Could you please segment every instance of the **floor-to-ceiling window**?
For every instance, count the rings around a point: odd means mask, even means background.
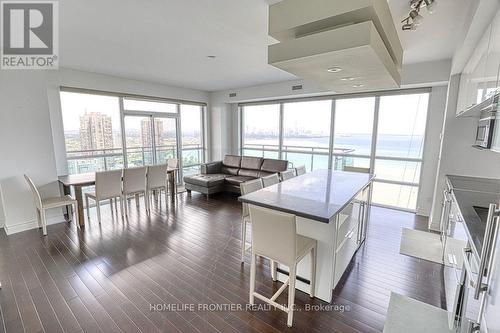
[[[428,93],[418,94],[386,96],[381,96],[380,100],[374,170],[378,180],[374,183],[373,202],[383,205],[400,207],[412,210],[416,209],[421,170],[428,105]]]
[[[281,158],[288,160],[293,166],[300,166],[304,165],[308,171],[316,169],[328,167],[328,161],[330,138],[330,124],[332,103],[331,99],[314,101],[288,102],[283,104],[283,143],[281,149],[282,153]]]
[[[337,96],[270,102],[263,104],[254,103],[240,105],[241,134],[241,151],[242,155],[260,156],[286,159],[294,166],[305,165],[308,170],[312,170],[330,167],[341,171],[347,166],[366,168],[376,175],[373,191],[373,202],[380,205],[415,211],[417,207],[417,198],[419,189],[429,94],[429,89],[413,90],[356,95]]]
[[[200,169],[200,165],[204,162],[204,158],[205,150],[204,151],[203,126],[204,121],[203,114],[204,106],[198,105],[182,104],[180,105],[181,121],[181,145],[184,175],[199,173]]]
[[[101,95],[77,93],[61,92],[61,102],[68,170],[70,174],[84,173],[122,168],[124,164],[121,129],[119,97]]]
[[[242,129],[241,138],[243,155],[250,156],[258,156],[272,158],[279,158],[280,110],[280,104],[263,104],[261,105],[248,105],[242,107]]]
[[[133,97],[68,89],[62,89],[60,93],[67,158],[69,174],[73,174],[107,170],[128,167],[166,163],[169,158],[178,158],[182,167],[181,175],[195,172],[205,160],[204,118],[205,104],[170,101],[145,97]]]

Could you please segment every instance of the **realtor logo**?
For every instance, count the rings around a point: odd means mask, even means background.
[[[1,55],[0,63],[2,69],[58,69],[58,1],[0,1],[1,34]]]

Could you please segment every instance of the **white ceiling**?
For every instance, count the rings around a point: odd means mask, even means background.
[[[64,0],[60,2],[60,66],[129,78],[209,91],[215,91],[294,79],[293,75],[286,73],[267,64],[267,46],[270,42],[267,33],[267,6],[272,0],[149,0],[145,1],[131,0]],[[400,36],[405,52],[405,63],[450,58],[460,38],[458,27],[461,21],[456,18],[464,15],[469,0],[439,0],[437,11],[432,17],[424,12],[425,20],[417,31],[401,32]],[[408,0],[388,0],[399,31],[399,21],[407,14]],[[216,59],[208,59],[206,55],[216,55]]]
[[[448,59],[452,57],[456,48],[460,45],[464,36],[464,20],[471,4],[476,0],[436,0],[437,5],[435,13],[430,15],[424,7],[420,12],[424,19],[420,26],[415,31],[401,31],[401,21],[408,16],[409,8],[409,0],[388,0],[395,26],[396,26],[404,51],[404,58],[403,62],[407,64],[444,59]]]

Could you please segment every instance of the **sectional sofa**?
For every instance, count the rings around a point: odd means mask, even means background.
[[[286,170],[288,166],[288,161],[284,160],[262,158],[257,157],[230,155],[226,155],[222,161],[208,163],[201,166],[201,174],[186,176],[184,178],[185,187],[188,193],[195,191],[208,195],[224,191],[238,193],[240,193],[240,184],[247,181],[267,176],[275,173],[279,173]]]

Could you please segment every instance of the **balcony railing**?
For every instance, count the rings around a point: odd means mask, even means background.
[[[124,162],[123,149],[120,147],[116,148],[108,148],[89,150],[76,150],[67,152],[68,168],[68,172],[71,174],[119,169],[124,167]],[[199,144],[185,144],[181,149],[183,160],[183,168],[192,168],[198,166],[204,162],[204,147]],[[153,164],[153,151],[152,147],[138,146],[136,147],[127,147],[126,152],[129,166]],[[167,158],[175,158],[177,155],[177,145],[157,145],[155,152],[158,163],[165,163]]]
[[[320,164],[319,168],[328,168],[328,157],[322,164],[319,160],[315,162],[315,157],[325,156],[329,156],[329,147],[315,147],[311,146],[309,147],[293,145],[282,145],[282,158],[289,161],[291,167],[302,165],[305,165],[308,170],[314,170],[316,165]],[[334,158],[333,165],[334,169],[341,169],[348,164],[348,154],[353,153],[355,149],[339,148],[334,148],[333,153]],[[250,151],[259,152],[261,157],[267,157],[265,153],[268,152],[275,152],[277,157],[279,153],[279,145],[259,144],[245,144],[242,148],[243,151],[250,150]]]

